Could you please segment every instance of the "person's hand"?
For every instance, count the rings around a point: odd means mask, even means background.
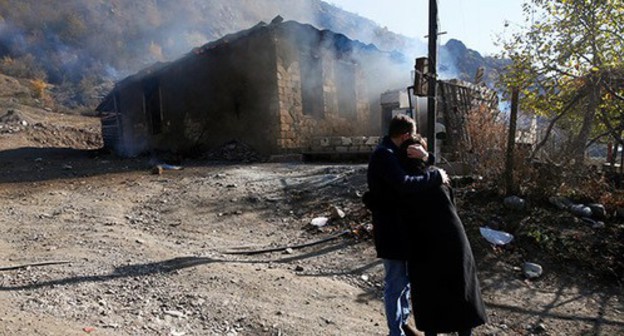
[[[449,179],[448,175],[444,169],[437,168],[437,169],[440,174],[442,178],[442,183],[445,184],[450,185],[450,177]]]
[[[418,144],[414,144],[407,147],[407,155],[409,158],[416,159],[420,159],[424,161],[427,161],[429,155],[422,145]]]

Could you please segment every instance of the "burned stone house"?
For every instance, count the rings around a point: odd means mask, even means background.
[[[247,144],[263,155],[300,153],[310,149],[315,138],[337,136],[380,135],[380,93],[390,87],[402,86],[409,81],[409,64],[396,54],[379,51],[375,46],[352,40],[341,34],[292,21],[275,20],[270,24],[261,23],[251,28],[206,44],[193,50],[181,58],[170,63],[154,65],[120,81],[97,108],[101,116],[104,145],[121,155],[130,156],[155,150],[179,152],[210,149],[232,140]]]

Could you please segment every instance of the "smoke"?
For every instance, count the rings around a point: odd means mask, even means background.
[[[293,1],[289,0],[194,0],[172,1],[148,0],[143,1],[121,0],[113,2],[106,0],[75,0],[59,1],[19,0],[0,3],[0,41],[0,58],[5,56],[16,58],[32,55],[38,65],[34,68],[43,69],[49,81],[55,83],[71,82],[76,83],[88,76],[98,76],[105,80],[119,80],[156,62],[172,61],[206,43],[251,27],[261,21],[269,22],[278,14],[286,19],[312,25],[319,29],[327,29],[388,53],[399,63],[404,63],[404,70],[385,74],[387,82],[395,82],[409,85],[414,59],[428,54],[424,42],[393,33],[378,26],[375,22],[342,10],[320,0]],[[453,64],[444,60],[448,58],[442,51],[440,67],[442,78],[454,77],[458,70]]]

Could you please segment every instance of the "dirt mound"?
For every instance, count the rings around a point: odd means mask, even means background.
[[[80,149],[90,149],[101,148],[103,144],[100,129],[92,127],[86,128],[78,128],[70,126],[65,126],[45,125],[41,123],[37,123],[31,128],[27,129],[27,137],[32,143],[38,147],[58,147]]]
[[[18,107],[6,107],[6,113],[0,115],[0,150],[7,149],[25,147],[69,148],[80,149],[92,149],[101,148],[103,143],[101,135],[100,123],[98,118],[75,115],[67,115],[25,105],[12,104]],[[0,103],[0,112],[3,107]]]

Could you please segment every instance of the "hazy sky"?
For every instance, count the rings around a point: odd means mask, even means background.
[[[493,43],[497,35],[508,35],[524,23],[521,7],[523,0],[438,0],[438,7],[440,27],[439,32],[445,31],[448,33],[440,36],[439,44],[445,44],[449,39],[454,38],[463,41],[470,48],[478,51],[482,54],[492,55],[498,52],[498,48]],[[324,0],[341,8],[372,20],[394,32],[426,41],[424,37],[428,32],[428,16],[429,0]],[[505,27],[506,20],[509,24]]]

